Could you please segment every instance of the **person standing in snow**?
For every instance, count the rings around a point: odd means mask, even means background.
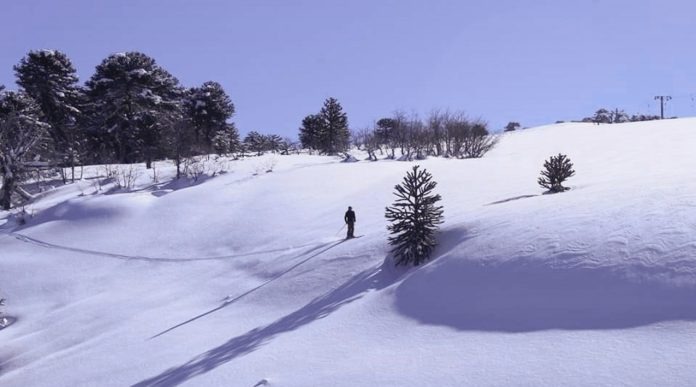
[[[356,221],[356,217],[355,212],[351,209],[353,208],[349,206],[347,211],[344,216],[344,220],[348,227],[347,228],[347,237],[346,239],[354,238],[354,224]]]

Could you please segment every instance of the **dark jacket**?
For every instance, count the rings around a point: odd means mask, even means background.
[[[346,223],[355,223],[356,221],[356,216],[354,211],[350,210],[348,210],[345,214],[344,219]]]

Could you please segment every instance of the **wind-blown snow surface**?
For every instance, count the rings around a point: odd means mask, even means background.
[[[497,148],[480,160],[431,159],[418,162],[435,175],[446,218],[434,260],[419,269],[395,269],[388,265],[384,209],[392,200],[392,190],[412,163],[390,161],[347,163],[320,156],[275,156],[278,163],[273,173],[251,175],[269,156],[231,163],[231,172],[190,187],[144,189],[130,193],[96,194],[88,181],[54,190],[31,206],[36,215],[21,229],[7,222],[0,237],[0,293],[9,300],[5,311],[18,320],[0,333],[0,386],[166,386],[170,385],[283,386],[626,385],[695,385],[696,376],[696,119],[611,125],[563,124],[506,134]],[[569,155],[578,174],[569,181],[572,191],[544,196],[535,182],[544,160],[558,151]],[[348,204],[357,211],[356,240],[342,242],[342,216]]]

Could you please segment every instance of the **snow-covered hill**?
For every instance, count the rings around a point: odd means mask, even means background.
[[[463,160],[433,159],[417,162],[434,174],[446,213],[435,258],[422,268],[402,269],[384,263],[388,253],[384,207],[392,202],[392,190],[412,164],[395,161],[347,163],[321,156],[269,156],[229,162],[229,172],[194,185],[155,184],[143,173],[134,192],[95,193],[94,178],[50,191],[26,210],[36,214],[22,227],[5,213],[0,238],[0,294],[8,300],[5,311],[18,320],[0,332],[0,386],[150,386],[189,385],[260,386],[667,385],[696,385],[696,118],[612,125],[562,124],[505,134],[496,148],[482,159]],[[572,191],[545,196],[535,182],[545,158],[561,152],[569,155],[578,174],[569,181]],[[343,241],[342,214],[349,205],[357,211],[356,240]],[[172,177],[171,167],[159,166],[163,182]],[[87,173],[98,174],[102,169],[92,166]],[[275,159],[274,172],[263,173]]]

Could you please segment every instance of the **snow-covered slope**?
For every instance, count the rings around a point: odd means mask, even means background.
[[[267,386],[582,385],[696,385],[696,178],[696,118],[616,125],[562,124],[505,134],[497,148],[480,160],[429,159],[418,163],[433,173],[446,210],[438,249],[431,263],[416,269],[395,269],[389,263],[384,207],[392,202],[392,190],[412,164],[395,161],[347,163],[321,156],[266,156],[230,162],[230,172],[191,186],[153,185],[144,174],[135,193],[93,194],[96,186],[88,180],[50,191],[28,209],[36,215],[20,228],[9,219],[0,234],[0,294],[9,300],[5,311],[18,320],[0,333],[0,386],[153,386],[184,385]],[[572,191],[544,196],[535,182],[545,158],[561,152],[569,155],[578,174],[569,181]],[[342,216],[349,204],[357,211],[356,240],[343,241]],[[254,175],[274,159],[277,163],[273,172]],[[160,166],[165,181],[172,169]]]

